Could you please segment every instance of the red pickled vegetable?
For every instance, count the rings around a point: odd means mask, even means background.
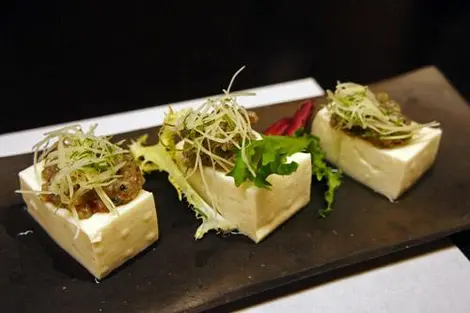
[[[283,135],[289,127],[292,120],[291,118],[285,117],[287,118],[282,118],[269,126],[263,133],[265,135]]]
[[[307,100],[307,101],[303,103],[301,107],[297,110],[290,124],[288,129],[285,132],[286,135],[291,136],[295,134],[298,130],[303,130],[305,127],[308,120],[312,113],[314,107],[313,100]]]
[[[313,100],[306,100],[296,112],[293,117],[284,117],[272,124],[264,131],[263,135],[286,135],[291,136],[295,135],[299,131],[303,131],[306,126],[307,122],[313,111],[314,107]]]
[[[279,131],[277,135],[284,135],[289,127],[290,127],[290,122],[293,120],[289,118],[289,122],[282,125],[279,129]]]

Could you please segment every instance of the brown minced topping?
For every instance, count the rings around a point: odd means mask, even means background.
[[[351,128],[341,128],[342,131],[348,135],[354,137],[360,137],[377,147],[382,148],[392,148],[404,145],[409,142],[410,138],[396,139],[393,140],[380,138],[380,135],[376,131],[369,129],[364,129],[359,126],[354,126]],[[387,93],[382,92],[376,94],[376,97],[383,109],[385,109],[388,115],[392,116],[398,123],[407,124],[412,123],[401,111],[400,104],[390,99]],[[338,115],[332,114],[330,121],[330,126],[337,129],[341,122],[341,120]],[[396,135],[400,135],[400,133],[396,133]]]
[[[124,166],[118,170],[117,174],[122,176],[110,185],[102,187],[103,190],[116,206],[122,205],[128,203],[137,197],[145,181],[142,173],[134,160],[130,154],[126,153],[117,157],[116,163],[125,162]],[[89,190],[78,198],[74,206],[78,213],[80,219],[85,219],[91,217],[94,213],[103,212],[110,212],[94,190]],[[52,165],[44,168],[41,174],[43,182],[42,191],[48,191],[51,181],[59,171],[57,165]],[[56,206],[63,205],[58,195],[43,194],[42,197],[44,201],[52,202]]]

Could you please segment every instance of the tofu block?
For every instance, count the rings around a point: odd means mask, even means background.
[[[423,174],[431,167],[435,160],[439,147],[442,130],[434,128],[424,128],[405,146],[387,149],[381,149],[360,138],[347,135],[343,131],[334,129],[330,125],[330,113],[324,108],[318,112],[313,121],[311,130],[313,134],[320,138],[321,146],[325,152],[328,161],[340,168],[349,176],[393,201],[400,197],[403,193],[416,183]]]
[[[296,161],[299,165],[297,171],[288,176],[270,175],[267,180],[272,184],[271,190],[244,185],[236,186],[233,178],[220,171],[215,170],[211,167],[204,167],[202,171],[207,188],[205,187],[200,170],[188,178],[189,182],[202,198],[213,207],[218,209],[219,213],[230,222],[236,225],[239,232],[247,236],[257,244],[293,215],[309,203],[311,196],[311,183],[312,179],[311,156],[307,153],[295,153],[287,161]],[[181,156],[177,157],[177,162],[184,172]]]
[[[119,214],[103,213],[96,213],[87,219],[80,220],[79,225],[69,210],[62,208],[57,208],[51,203],[43,202],[36,194],[23,193],[23,198],[27,206],[27,211],[42,227],[57,244],[68,253],[98,279],[103,278],[121,265],[158,240],[159,232],[155,205],[152,193],[142,190],[134,200],[126,204],[116,207]],[[40,190],[41,185],[36,178],[34,165],[18,173],[22,190]],[[79,230],[78,237],[75,238],[78,224]]]

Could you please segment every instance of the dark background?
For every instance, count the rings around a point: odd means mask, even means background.
[[[331,88],[336,80],[351,80],[363,83],[369,83],[429,64],[437,65],[466,98],[470,98],[470,50],[467,43],[470,38],[470,1],[397,0],[327,1],[250,0],[228,1],[109,1],[53,1],[20,0],[0,2],[1,40],[0,89],[1,116],[0,133],[178,101],[219,93],[228,83],[233,73],[244,64],[248,66],[236,82],[235,90],[312,76],[324,87]]]

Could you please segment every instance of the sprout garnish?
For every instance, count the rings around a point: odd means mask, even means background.
[[[374,94],[368,87],[353,83],[338,83],[335,92],[327,91],[328,99],[327,109],[332,113],[331,123],[333,127],[343,130],[352,135],[359,136],[380,147],[390,147],[405,144],[424,127],[436,127],[440,124],[434,121],[429,123],[421,124],[407,118],[401,111],[399,104],[389,98],[388,94],[384,93]]]
[[[119,214],[115,206],[131,201],[140,192],[143,182],[143,177],[129,151],[121,147],[122,141],[116,144],[109,142],[110,137],[97,136],[93,133],[98,125],[92,125],[86,133],[79,125],[72,125],[46,133],[44,138],[33,147],[34,153],[34,164],[36,177],[41,186],[41,190],[29,191],[17,191],[21,193],[34,193],[40,195],[44,201],[54,203],[59,208],[69,209],[77,224],[80,219],[89,217],[96,212],[109,212]]]

